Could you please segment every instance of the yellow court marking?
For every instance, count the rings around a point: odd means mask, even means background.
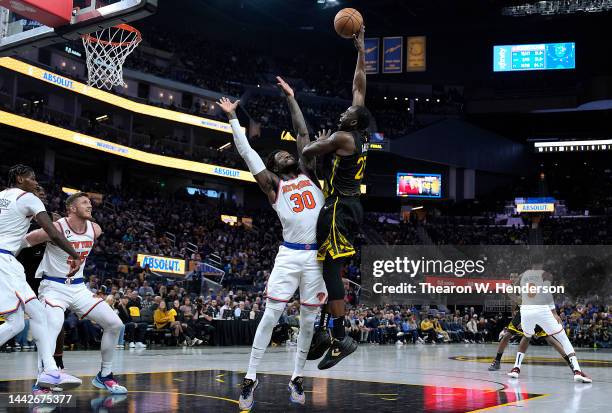
[[[375,393],[356,393],[360,395],[373,396],[397,396],[399,395],[395,393],[393,394]]]
[[[176,395],[194,397],[199,397],[212,399],[225,401],[230,402],[236,404],[240,403],[236,400],[223,397],[203,394],[198,394],[178,392],[157,391],[153,391],[143,390],[144,391],[136,390],[130,390],[127,394],[134,393],[162,394],[167,395]],[[78,392],[87,393],[96,392],[95,388],[90,390],[72,390],[69,392]]]
[[[543,363],[547,365],[554,364],[561,365],[565,365],[564,361],[559,357],[535,356],[528,356],[524,358],[523,363]],[[462,361],[482,363],[491,363],[494,359],[494,357],[480,356],[455,356],[448,359],[457,361]],[[612,360],[581,359],[579,363],[599,367],[612,366]],[[514,363],[514,358],[505,357],[501,359],[501,363],[508,364]]]
[[[550,396],[550,394],[545,394],[537,396],[526,399],[520,400],[497,405],[484,408],[471,411],[465,413],[473,413],[486,411],[494,409],[505,406],[515,405],[516,403],[532,401],[533,400],[545,397]]]
[[[379,399],[389,401],[395,401],[399,399],[395,398],[384,398],[382,397]]]

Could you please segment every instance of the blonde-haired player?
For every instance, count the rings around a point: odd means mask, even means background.
[[[86,193],[78,192],[69,196],[66,201],[67,217],[57,220],[54,224],[78,253],[82,262],[74,277],[65,277],[66,270],[71,264],[72,259],[54,243],[48,243],[42,260],[36,272],[36,277],[43,279],[39,288],[39,297],[45,304],[48,322],[48,339],[55,342],[64,322],[64,312],[68,309],[75,312],[81,319],[88,318],[104,329],[101,344],[102,362],[100,371],[91,382],[95,387],[107,390],[114,394],[126,394],[128,389],[118,383],[112,373],[112,364],[115,348],[123,323],[118,316],[104,300],[95,296],[84,284],[83,273],[84,264],[102,230],[97,223],[92,222],[92,204]],[[30,246],[51,240],[44,231],[37,230],[27,234],[26,240]]]
[[[46,387],[59,386],[65,388],[75,387],[81,384],[81,380],[58,371],[51,353],[54,348],[47,336],[47,321],[44,308],[27,282],[23,266],[14,258],[21,246],[33,217],[43,229],[38,230],[49,240],[53,240],[67,257],[71,257],[72,261],[62,269],[62,276],[73,275],[81,263],[79,254],[73,248],[61,235],[53,225],[42,202],[34,193],[38,186],[35,174],[31,167],[23,165],[16,165],[10,168],[8,175],[8,188],[0,192],[0,313],[7,321],[0,326],[0,346],[24,329],[24,312],[30,316],[30,328],[42,361],[43,368],[38,374],[38,383]],[[38,388],[34,386],[33,391],[38,393]]]

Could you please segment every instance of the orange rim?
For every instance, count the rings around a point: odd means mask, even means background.
[[[136,36],[133,40],[124,42],[112,42],[105,40],[100,39],[96,37],[91,34],[86,34],[82,36],[84,40],[93,43],[98,43],[104,45],[110,45],[118,47],[125,46],[129,46],[142,40],[142,36],[139,30],[127,24],[118,24],[120,25],[114,26],[114,28],[123,30],[134,33]]]

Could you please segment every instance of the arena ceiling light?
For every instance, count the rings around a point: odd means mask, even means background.
[[[529,15],[554,15],[580,13],[597,13],[612,10],[612,0],[574,0],[570,1],[564,0],[550,0],[548,1],[542,1],[507,7],[502,8],[502,15],[517,17]]]
[[[605,151],[612,150],[612,139],[604,139],[600,140],[567,141],[545,142],[534,142],[534,148],[537,153],[556,152],[582,152]]]

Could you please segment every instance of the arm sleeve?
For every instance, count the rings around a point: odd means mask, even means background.
[[[245,161],[250,172],[254,175],[256,175],[266,169],[266,168],[261,158],[254,149],[253,150],[249,144],[248,140],[242,129],[238,120],[236,119],[231,119],[230,123],[232,130],[235,145],[240,155]]]
[[[17,205],[20,211],[26,216],[35,216],[41,212],[46,211],[45,207],[41,200],[32,193],[27,193],[19,198],[17,201]]]

